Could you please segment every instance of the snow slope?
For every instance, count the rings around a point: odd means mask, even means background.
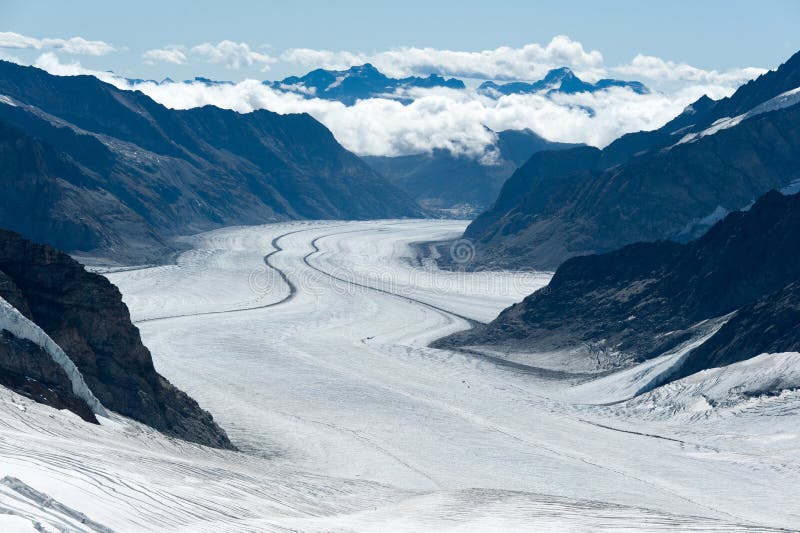
[[[709,127],[699,132],[685,135],[677,144],[682,144],[695,141],[703,137],[715,134],[723,130],[736,126],[744,120],[769,112],[786,108],[800,103],[800,87],[787,91],[760,104],[743,114],[733,117],[724,117],[717,120]]]
[[[547,274],[444,272],[412,265],[409,242],[457,237],[465,223],[450,221],[371,221],[298,223],[225,229],[194,237],[194,249],[174,266],[109,273],[108,277],[120,287],[160,372],[208,408],[245,454],[210,450],[168,439],[122,419],[103,427],[87,427],[73,418],[0,391],[0,454],[0,478],[12,477],[104,526],[118,529],[209,530],[390,531],[455,530],[459,531],[672,529],[727,530],[798,526],[795,488],[800,480],[799,398],[787,393],[776,410],[774,397],[749,398],[750,408],[736,411],[738,403],[712,408],[706,417],[682,419],[627,402],[598,406],[590,389],[554,379],[521,362],[427,348],[428,341],[492,317],[547,281]],[[25,499],[26,507],[0,483],[0,505],[43,519],[51,513]],[[626,375],[617,390],[633,390],[656,374],[647,371],[639,381]],[[704,387],[674,393],[681,398],[705,393]]]
[[[559,530],[608,531],[637,525],[651,530],[762,531],[766,529],[696,516],[678,516],[637,507],[617,506],[595,501],[577,501],[540,494],[507,491],[475,490],[423,492],[407,491],[361,480],[333,478],[281,467],[268,460],[244,454],[209,449],[167,438],[137,424],[118,419],[119,424],[108,426],[87,425],[69,412],[52,410],[0,387],[0,531],[201,531],[216,532],[239,531],[410,531],[433,530],[488,531]]]

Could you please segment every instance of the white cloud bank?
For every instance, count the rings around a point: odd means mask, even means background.
[[[414,101],[406,106],[389,98],[374,98],[357,102],[353,106],[272,89],[257,80],[210,86],[200,83],[137,83],[134,87],[170,108],[183,109],[210,104],[244,113],[263,108],[282,113],[307,112],[325,124],[345,147],[361,155],[395,155],[426,152],[438,148],[486,159],[494,135],[483,126],[496,130],[529,128],[548,139],[563,142],[581,142],[602,147],[626,132],[658,128],[703,94],[716,99],[731,94],[739,84],[760,74],[765,69],[745,68],[721,72],[638,54],[629,64],[609,67],[598,50],[586,50],[581,43],[559,35],[545,45],[532,44],[517,48],[504,47],[476,52],[470,52],[408,47],[371,54],[304,49],[293,49],[274,57],[232,40],[186,47],[178,45],[146,51],[144,61],[183,64],[193,60],[222,64],[232,69],[256,65],[265,69],[277,61],[292,62],[308,68],[343,68],[369,61],[385,73],[395,77],[434,72],[438,74],[489,79],[539,79],[551,68],[567,66],[586,79],[625,75],[652,85],[652,81],[673,83],[670,90],[642,95],[621,87],[592,93],[547,97],[535,94],[488,98],[471,89],[461,91],[445,89],[414,90]],[[130,82],[107,72],[89,71],[77,63],[63,63],[50,51],[38,57],[35,65],[58,75],[88,73],[124,89],[134,88]]]
[[[426,152],[436,148],[445,148],[457,153],[473,156],[484,156],[494,138],[484,125],[496,131],[529,128],[550,140],[566,142],[582,142],[602,147],[624,133],[659,127],[704,93],[717,99],[730,93],[730,89],[714,86],[694,86],[670,95],[659,93],[640,95],[621,87],[589,94],[561,95],[551,98],[535,94],[506,96],[496,99],[483,96],[472,90],[418,90],[414,101],[407,105],[391,99],[375,98],[360,101],[352,106],[317,98],[305,99],[301,95],[273,90],[257,80],[246,80],[235,84],[210,86],[200,83],[155,84],[150,82],[137,84],[137,88],[168,107],[184,109],[210,104],[244,113],[259,109],[267,109],[281,113],[307,112],[329,127],[344,146],[360,155],[395,155]]]
[[[77,54],[99,56],[107,54],[115,51],[115,47],[110,44],[103,41],[95,41],[87,40],[81,37],[73,37],[68,39],[58,38],[44,38],[40,39],[23,35],[15,32],[0,32],[0,48],[15,49],[28,49],[43,50],[48,49],[59,50],[71,54]]]
[[[333,69],[342,69],[358,63],[370,62],[387,75],[400,77],[415,74],[435,73],[452,76],[487,79],[514,79],[531,80],[540,78],[551,68],[568,66],[590,79],[595,70],[603,66],[603,55],[597,50],[586,51],[581,43],[562,35],[554,37],[547,45],[532,43],[519,48],[504,47],[474,52],[411,47],[403,47],[371,54],[363,54],[344,51],[338,52],[300,48],[286,51],[279,57],[282,61],[299,64],[308,67],[319,67]]]
[[[704,70],[687,64],[664,60],[657,57],[639,54],[634,57],[630,64],[616,67],[612,70],[621,74],[639,78],[644,78],[652,80],[696,82],[724,85],[739,85],[764,73],[765,69],[750,67],[735,69],[724,72],[719,72],[715,70]]]
[[[403,47],[370,54],[347,51],[336,51],[299,48],[286,51],[279,56],[280,61],[308,68],[345,69],[350,66],[369,62],[388,75],[397,77],[435,73],[442,75],[479,79],[531,81],[541,79],[550,69],[568,66],[581,78],[591,81],[614,75],[624,75],[655,84],[674,81],[723,85],[738,85],[764,72],[764,69],[750,67],[733,69],[723,72],[705,70],[688,65],[639,54],[627,65],[608,66],[599,50],[586,50],[581,43],[563,35],[553,37],[546,45],[531,43],[518,48],[502,47],[480,51],[458,51],[429,48]]]

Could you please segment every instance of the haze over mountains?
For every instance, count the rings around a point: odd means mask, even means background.
[[[541,151],[571,148],[576,145],[548,141],[530,130],[508,130],[496,133],[496,142],[487,149],[483,157],[455,154],[445,149],[438,149],[430,153],[391,157],[385,156],[363,156],[366,162],[395,185],[408,193],[425,207],[439,213],[462,217],[471,217],[490,205],[496,197],[502,185],[515,170],[535,153]]]

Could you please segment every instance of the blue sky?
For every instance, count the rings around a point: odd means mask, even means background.
[[[194,1],[0,0],[0,58],[33,65],[58,75],[91,74],[122,89],[138,89],[166,106],[180,109],[210,104],[243,112],[266,108],[280,113],[308,112],[327,126],[346,148],[363,155],[399,155],[441,149],[492,161],[493,131],[528,128],[551,140],[604,146],[623,133],[660,127],[703,94],[717,99],[732,94],[738,86],[776,66],[800,49],[800,0],[724,1],[563,1],[555,2],[467,0],[345,1]],[[320,67],[342,69],[369,61],[391,76],[439,74],[466,79],[468,90],[417,90],[408,106],[386,95],[360,101],[351,106],[316,98],[304,87],[273,89],[257,81],[280,79]],[[490,98],[472,89],[483,80],[540,80],[549,69],[567,66],[589,82],[605,77],[642,81],[653,91],[643,95],[622,88],[553,98],[538,93]],[[237,82],[223,85],[151,82],[169,77],[180,82],[197,76]]]
[[[773,68],[800,48],[800,4],[797,0],[668,2],[616,1],[605,2],[459,1],[411,1],[397,2],[355,1],[254,2],[212,1],[179,2],[140,0],[134,2],[1,0],[0,5],[0,30],[37,38],[68,38],[78,36],[111,44],[117,51],[100,56],[69,56],[70,60],[95,69],[112,69],[127,76],[160,78],[168,75],[179,78],[200,75],[221,79],[273,79],[305,71],[309,65],[285,62],[232,66],[193,58],[181,64],[143,61],[142,53],[175,44],[190,48],[203,43],[215,44],[225,40],[246,44],[255,52],[275,56],[293,48],[374,53],[403,46],[468,51],[522,46],[529,43],[547,44],[555,35],[566,35],[587,49],[601,52],[606,65],[624,64],[640,53],[701,68],[721,70],[749,66]],[[17,57],[30,58],[41,50],[5,50]]]

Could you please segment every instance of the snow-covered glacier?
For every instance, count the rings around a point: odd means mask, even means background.
[[[657,368],[604,376],[592,383],[584,372],[562,372],[559,379],[534,367],[536,362],[427,348],[431,340],[494,318],[501,310],[548,283],[549,273],[443,271],[415,262],[411,243],[455,238],[463,232],[464,221],[303,222],[223,229],[190,238],[192,249],[171,265],[107,273],[110,280],[119,286],[159,371],[212,413],[242,452],[213,450],[168,438],[114,414],[97,427],[0,389],[0,529],[104,530],[287,531],[423,531],[620,530],[763,530],[800,525],[796,488],[800,479],[800,395],[792,391],[800,355],[759,358],[715,372],[702,373],[630,400],[623,393],[644,387]],[[777,373],[786,375],[787,391],[781,395],[731,394],[740,382],[755,391]]]

